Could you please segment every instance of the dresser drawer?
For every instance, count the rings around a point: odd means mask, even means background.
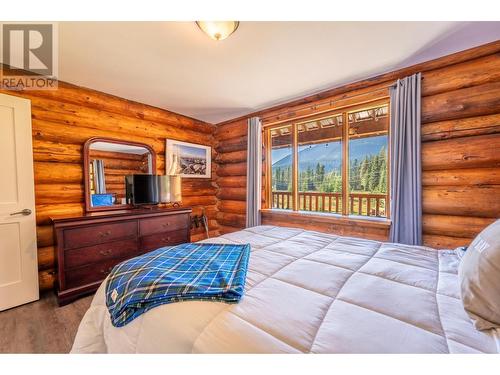
[[[118,240],[136,238],[137,234],[137,221],[131,221],[108,224],[102,224],[72,229],[68,229],[64,230],[64,249],[69,249],[90,246],[114,241]]]
[[[188,227],[184,230],[180,230],[173,232],[168,232],[141,237],[141,245],[140,252],[143,253],[157,249],[165,246],[181,244],[182,243],[188,242]]]
[[[127,259],[130,259],[130,257],[123,257],[121,258],[115,258],[100,262],[100,263],[88,265],[82,267],[69,270],[65,270],[65,274],[66,288],[71,288],[85,286],[83,285],[103,280],[105,279],[115,265]]]
[[[137,239],[132,239],[128,240],[123,240],[81,248],[66,250],[64,254],[65,269],[81,266],[94,263],[98,263],[111,258],[130,257],[135,256],[138,250],[138,243]]]
[[[183,214],[181,215],[172,215],[152,218],[142,219],[139,222],[139,231],[141,236],[151,235],[153,234],[176,230],[188,227],[189,219],[187,214]]]

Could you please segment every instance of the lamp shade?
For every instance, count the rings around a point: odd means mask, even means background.
[[[178,203],[182,201],[182,194],[181,187],[182,189],[181,181],[181,177],[178,175],[162,175],[158,177],[160,200],[161,203]]]
[[[176,202],[178,203],[182,201],[182,188],[181,179],[180,175],[175,175],[173,176],[169,176],[170,178],[170,201],[172,202]]]
[[[218,41],[225,39],[231,35],[237,29],[239,25],[239,21],[196,21],[196,23],[201,30],[211,38]]]
[[[160,202],[163,203],[170,203],[171,201],[171,176],[165,175],[158,176],[158,177],[160,196]]]

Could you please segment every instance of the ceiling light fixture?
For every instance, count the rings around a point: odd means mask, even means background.
[[[211,38],[217,41],[225,39],[231,35],[237,29],[239,25],[239,21],[196,21],[197,26],[206,34]]]

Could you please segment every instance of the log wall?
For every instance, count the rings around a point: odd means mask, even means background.
[[[165,174],[165,139],[170,138],[188,142],[196,139],[197,143],[214,146],[214,126],[210,124],[160,109],[81,87],[59,82],[58,91],[20,91],[0,90],[4,94],[20,96],[32,100],[32,123],[38,253],[40,286],[41,290],[50,289],[54,281],[54,245],[53,234],[50,218],[65,215],[77,215],[84,213],[83,160],[83,143],[91,137],[103,137],[140,142],[150,145],[157,154],[157,173]],[[214,236],[220,234],[216,218],[216,195],[215,174],[216,164],[213,163],[213,179],[183,179],[182,191],[184,205],[193,207],[193,214],[200,214],[204,208],[209,219],[210,234]],[[192,241],[203,239],[204,235],[202,229],[192,230]]]
[[[384,88],[397,79],[418,72],[422,72],[422,152],[423,174],[423,222],[424,244],[438,248],[448,248],[468,244],[479,231],[500,216],[500,40],[489,44],[330,90],[305,98],[260,111],[247,116],[218,124],[216,134],[219,169],[218,178],[218,220],[222,232],[229,232],[243,228],[245,220],[246,157],[246,129],[247,119],[252,116],[260,116],[266,124],[312,114],[330,104],[331,109],[375,99],[388,91]],[[285,225],[377,239],[387,239],[388,229],[368,223],[294,214],[280,214],[267,211],[263,213],[263,224]]]

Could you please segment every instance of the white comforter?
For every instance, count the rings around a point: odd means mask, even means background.
[[[229,305],[224,303],[191,301],[165,305],[155,308],[121,328],[114,328],[111,324],[105,303],[103,282],[81,323],[72,349],[72,353],[230,353],[449,353],[497,352],[496,342],[491,334],[475,330],[463,309],[459,295],[457,274],[458,258],[454,252],[350,238],[297,229],[268,226],[259,226],[219,237],[205,242],[234,243],[250,243],[252,248],[245,295],[238,305]]]

